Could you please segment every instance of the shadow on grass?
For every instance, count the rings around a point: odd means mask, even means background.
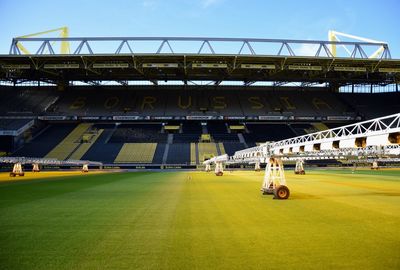
[[[41,179],[33,179],[20,181],[13,183],[7,182],[0,186],[0,208],[8,207],[14,205],[48,198],[95,187],[108,184],[112,182],[120,181],[127,178],[127,174],[123,173],[118,173],[114,174],[99,174],[61,177]]]
[[[357,197],[374,196],[381,196],[396,197],[400,196],[400,192],[388,192],[380,191],[372,192],[374,191],[370,191],[368,192],[361,192],[355,193],[339,194],[341,193],[335,194],[331,194],[323,195],[323,197]]]
[[[311,194],[304,193],[292,192],[289,198],[289,199],[294,200],[313,200],[322,199],[323,197],[324,196],[319,196]]]
[[[342,197],[355,197],[376,196],[383,196],[394,197],[398,197],[400,196],[400,192],[388,191],[365,191],[367,192],[341,193],[320,194],[318,195],[310,194],[306,193],[292,192],[289,198],[289,200],[317,200],[325,198]]]

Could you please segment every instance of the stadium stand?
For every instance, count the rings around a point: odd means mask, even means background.
[[[207,125],[208,132],[210,133],[212,138],[214,142],[237,142],[239,139],[236,133],[230,133],[229,134],[227,125],[225,122],[221,122],[217,121],[219,122],[208,122]]]
[[[248,123],[246,126],[249,132],[250,133],[244,133],[243,135],[247,144],[254,145],[258,142],[275,141],[291,137],[296,136],[296,135],[288,125],[284,124],[274,124],[252,123]]]
[[[119,143],[123,142],[130,143],[149,142],[153,142],[166,143],[167,137],[167,133],[161,134],[161,126],[158,122],[153,124],[122,124],[115,130],[110,139],[110,143]]]
[[[52,124],[47,127],[33,139],[24,145],[24,146],[13,153],[13,156],[38,157],[44,157],[65,138],[69,134],[74,130],[77,125],[75,124]]]
[[[304,123],[298,124],[300,123],[294,123],[296,124],[291,124],[289,125],[290,127],[294,132],[297,136],[299,136],[303,135],[317,131],[311,124]]]
[[[15,88],[11,87],[2,87],[1,92],[2,98],[0,102],[0,113],[4,115],[32,115],[33,113],[37,113],[45,111],[48,107],[58,99],[58,94],[51,89],[45,88],[31,88],[19,87]],[[14,102],[7,102],[11,100]]]
[[[32,88],[26,87],[1,89],[5,98],[0,101],[0,114],[30,114],[41,113],[47,115],[68,115],[83,116],[106,115],[139,115],[160,116],[217,115],[240,116],[279,115],[310,116],[348,114],[348,106],[342,102],[340,95],[331,92],[324,88],[310,88],[305,89],[283,87],[279,88],[267,87],[256,87],[247,89],[244,94],[240,87],[219,87],[217,91],[212,88],[204,87],[202,91],[189,88],[183,93],[178,87],[137,87],[129,91],[111,87],[105,88],[76,86],[70,89],[61,92],[49,87]],[[6,103],[9,99],[16,100],[15,104]]]
[[[88,142],[82,142],[78,147],[72,154],[69,158],[75,160],[80,160],[101,135],[104,130],[102,129],[101,129],[91,136]]]
[[[216,144],[214,143],[198,143],[198,158],[199,162],[203,162],[205,160],[215,156],[219,155],[217,149]]]
[[[33,120],[31,119],[0,119],[0,130],[17,130],[21,128]]]
[[[36,126],[34,126],[35,120],[31,119],[10,119],[0,119],[0,154],[4,156],[9,155],[9,153],[18,148],[26,141],[31,138],[32,134],[35,133]]]
[[[154,153],[154,155],[153,159],[151,163],[154,164],[161,164],[163,163],[163,159],[166,148],[166,144],[160,143],[158,143],[156,149]],[[186,161],[188,160],[187,158]],[[171,148],[171,145],[170,146]]]
[[[224,149],[224,144],[220,142],[218,143],[216,143],[216,144],[218,155],[221,155],[226,154],[225,147]]]
[[[105,129],[96,141],[88,151],[83,155],[82,159],[87,160],[100,161],[106,163],[113,163],[121,149],[124,143],[107,143],[107,142],[113,131],[113,127],[108,129]]]
[[[225,123],[223,122],[219,122],[219,121],[217,122],[208,122],[207,125],[208,132],[211,134],[224,134],[228,133],[227,127]]]
[[[157,145],[156,143],[125,143],[122,147],[115,160],[114,163],[152,163]]]
[[[312,116],[316,117],[327,116],[354,116],[359,114],[368,118],[381,116],[399,110],[398,99],[399,93],[377,93],[373,95],[360,93],[335,93],[328,88],[318,87],[301,88],[295,87],[273,87],[267,86],[248,87],[244,92],[242,87],[236,86],[202,87],[200,91],[199,87],[189,87],[183,92],[179,86],[162,86],[154,87],[142,86],[130,87],[122,89],[117,87],[97,87],[75,86],[63,91],[58,91],[53,87],[11,87],[1,86],[0,115],[40,115],[98,116],[171,116],[175,117],[186,116],[202,116],[206,115],[215,116],[276,116],[280,115],[298,117]],[[385,105],[383,110],[378,109]],[[184,122],[184,126],[189,124]],[[184,129],[182,133],[187,133]]]
[[[69,134],[45,156],[45,158],[55,158],[59,160],[64,160],[70,157],[71,154],[79,147],[81,143],[81,139],[84,133],[90,128],[92,124],[86,123],[81,123]]]
[[[182,124],[182,132],[185,134],[196,134],[200,135],[202,132],[202,127],[200,122],[196,121],[187,121]]]
[[[202,134],[202,127],[199,121],[186,121],[182,123],[182,133],[179,133],[173,134],[173,143],[182,143],[199,142],[201,134]]]
[[[241,150],[245,148],[246,148],[242,143],[236,142],[224,142],[223,144],[225,153],[231,156],[232,155],[237,151]]]
[[[313,123],[314,128],[315,126],[316,131],[321,131],[329,129],[329,127],[324,124],[325,123],[319,122],[317,123]],[[310,133],[312,132],[308,132],[306,133]]]
[[[330,129],[331,129],[343,126],[343,123],[324,123],[324,125],[325,125]]]
[[[195,143],[191,143],[190,146],[190,163],[191,165],[195,165],[198,164],[198,145]]]
[[[53,87],[1,87],[2,95],[0,102],[0,130],[16,130],[25,123],[34,120],[36,124],[13,141],[4,136],[0,141],[2,148],[11,147],[14,156],[52,157],[62,159],[78,159],[98,161],[111,164],[115,162],[162,165],[173,164],[200,165],[203,160],[212,156],[225,153],[232,155],[235,151],[267,141],[275,141],[338,126],[358,120],[394,113],[400,111],[399,93],[368,94],[352,93],[337,93],[327,88],[315,87],[304,88],[294,87],[244,87],[233,86],[203,87],[187,86],[184,91],[180,86],[156,86],[101,87],[73,86],[64,91],[58,91]],[[7,119],[18,116],[30,119]],[[171,130],[164,126],[175,126]],[[147,153],[143,157],[136,153]],[[16,101],[10,104],[11,99]],[[93,123],[81,123],[86,121]]]
[[[340,94],[341,98],[347,103],[351,105],[359,114],[365,118],[369,119],[391,114],[400,111],[400,98],[399,93],[375,93],[371,95],[367,93],[356,94],[350,93],[343,93],[345,94]]]
[[[200,134],[190,134],[178,133],[173,135],[173,142],[176,143],[183,143],[198,142],[200,138]]]
[[[168,154],[167,163],[168,164],[188,164],[190,163],[195,164],[196,162],[196,158],[191,159],[191,153],[196,154],[195,151],[191,152],[191,144],[185,143],[176,143],[170,145]]]
[[[238,139],[238,135],[234,133],[227,133],[225,134],[212,134],[212,137],[215,142],[236,142],[240,139]]]

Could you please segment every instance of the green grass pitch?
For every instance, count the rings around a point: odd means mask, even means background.
[[[273,200],[271,196],[262,196],[260,190],[263,172],[226,172],[223,177],[216,177],[212,173],[198,172],[153,172],[94,174],[82,176],[27,180],[17,179],[0,183],[0,269],[365,269],[400,269],[400,171],[393,170],[383,171],[329,171],[307,171],[306,176],[294,175],[292,171],[285,172],[292,196],[287,200]]]

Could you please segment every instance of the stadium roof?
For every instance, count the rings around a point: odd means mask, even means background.
[[[220,82],[225,81],[242,81],[246,84],[261,81],[328,83],[340,85],[351,84],[387,84],[400,82],[400,59],[390,59],[390,51],[386,43],[317,41],[301,40],[243,39],[203,38],[142,38],[15,38],[12,43],[9,55],[0,55],[0,79],[16,82],[23,81],[48,81],[52,82],[69,81],[104,81],[111,80],[124,81],[147,80],[155,82],[160,80],[164,81],[168,80],[191,81],[203,80]],[[153,52],[144,52],[137,49],[133,50],[128,42],[158,42],[158,49]],[[212,45],[218,42],[234,43],[238,44],[240,49],[235,53],[218,52]],[[296,55],[292,48],[300,44],[312,44],[316,51],[314,56],[306,56]],[[112,52],[104,53],[96,53],[92,42],[109,42],[114,41],[117,46]],[[77,44],[72,53],[57,54],[54,43],[61,43],[67,41]],[[21,54],[21,42],[35,42],[40,45],[35,54]],[[193,46],[197,52],[187,52],[174,48],[174,42],[189,42],[198,43],[199,47]],[[257,54],[254,46],[261,43],[266,44],[271,48],[276,44],[279,50],[272,52],[262,52]],[[374,46],[382,49],[381,58],[367,58],[367,49]],[[346,56],[336,54],[336,46],[350,46],[352,53]],[[209,53],[202,53],[207,46]],[[122,53],[124,47],[130,52]],[[248,53],[244,55],[243,50],[247,49]],[[88,53],[83,53],[85,47]],[[166,47],[169,52],[164,52]],[[283,55],[285,50],[288,55]]]

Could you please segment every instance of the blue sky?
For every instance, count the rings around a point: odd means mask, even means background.
[[[74,1],[36,0],[0,0],[0,54],[7,54],[13,37],[65,26],[69,27],[71,36],[196,36],[264,38],[307,39],[327,40],[327,33],[330,29],[355,35],[388,42],[390,47],[393,58],[400,58],[400,20],[397,15],[400,8],[400,0],[368,1],[367,0],[347,1],[338,0],[324,1],[307,1],[285,0],[276,1],[248,0],[128,0],[123,1],[87,0]]]

